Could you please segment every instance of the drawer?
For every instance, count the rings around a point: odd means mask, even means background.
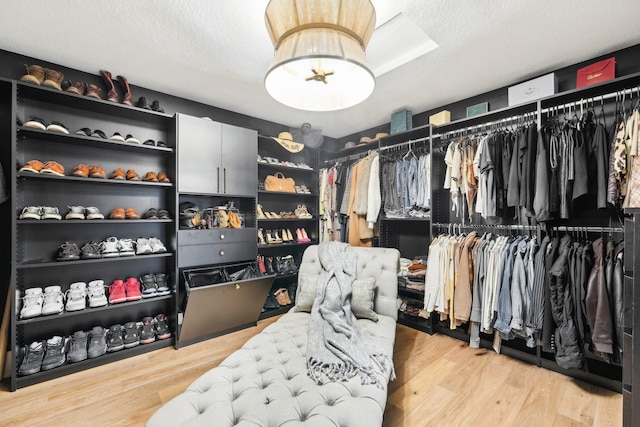
[[[178,246],[178,268],[186,267],[215,264],[230,263],[240,261],[255,260],[257,253],[257,245],[253,242],[226,242],[222,243],[196,244]]]
[[[178,246],[193,245],[204,245],[228,242],[251,242],[255,245],[257,245],[257,230],[254,228],[243,228],[239,229],[224,229],[202,230],[178,230]]]

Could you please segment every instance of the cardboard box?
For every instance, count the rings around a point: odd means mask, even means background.
[[[508,102],[509,106],[517,105],[523,103],[535,100],[555,94],[557,91],[557,79],[555,73],[552,73],[512,86],[508,88]]]
[[[429,123],[432,125],[440,125],[448,123],[452,120],[451,119],[450,111],[446,110],[444,110],[440,112],[430,116],[429,119]]]

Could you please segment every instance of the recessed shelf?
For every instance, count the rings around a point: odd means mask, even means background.
[[[268,191],[266,190],[258,190],[258,194],[282,195],[294,196],[295,197],[301,196],[306,197],[313,197],[317,196],[316,194],[312,193],[306,193],[286,192]]]
[[[144,181],[118,180],[113,179],[91,178],[71,176],[60,176],[51,174],[47,174],[27,172],[18,172],[17,176],[20,178],[33,179],[47,179],[65,181],[74,182],[89,183],[99,185],[136,185],[162,187],[173,187],[173,183],[148,182]]]
[[[64,261],[29,261],[21,263],[16,266],[17,269],[25,269],[51,267],[60,267],[66,265],[86,265],[98,263],[137,261],[154,258],[170,257],[174,255],[173,253],[169,252],[164,253],[143,255],[106,258],[91,259]]]
[[[84,220],[76,219],[68,220],[64,219],[60,220],[34,220],[30,219],[22,220],[19,219],[15,221],[19,225],[69,225],[74,224],[72,225],[85,224],[83,225],[95,224],[126,225],[156,223],[173,223],[173,219],[141,219],[135,220],[131,219],[119,220],[112,219]]]

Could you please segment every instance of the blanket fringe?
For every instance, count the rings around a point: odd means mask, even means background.
[[[321,385],[326,382],[339,381],[347,381],[359,374],[362,385],[366,385],[373,384],[382,389],[386,383],[386,379],[382,373],[390,372],[390,380],[396,380],[394,365],[386,354],[375,354],[370,357],[375,363],[375,367],[359,367],[351,363],[342,362],[340,363],[324,363],[313,358],[308,358],[308,373],[315,383]]]

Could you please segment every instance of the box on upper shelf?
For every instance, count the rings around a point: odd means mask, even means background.
[[[555,73],[550,73],[548,74],[510,87],[508,89],[508,105],[512,106],[531,101],[555,94],[558,86]]]
[[[412,129],[412,115],[411,111],[407,109],[405,109],[392,113],[390,128],[390,133],[391,135],[403,132]]]
[[[436,125],[436,126],[448,123],[451,121],[451,115],[450,111],[446,110],[444,110],[440,112],[430,116],[429,119],[429,123],[432,125]]]

